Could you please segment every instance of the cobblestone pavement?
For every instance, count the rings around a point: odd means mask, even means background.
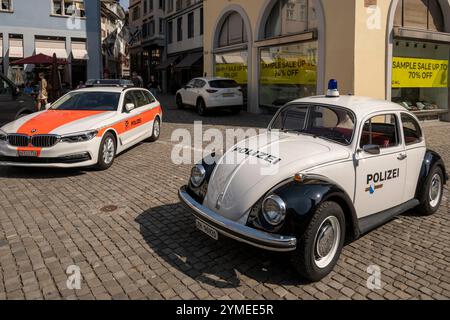
[[[65,170],[0,168],[0,299],[189,299],[420,299],[450,299],[450,215],[448,186],[440,212],[431,217],[420,217],[413,212],[403,215],[356,241],[346,246],[336,268],[327,278],[317,283],[304,283],[290,266],[288,255],[270,253],[227,239],[216,242],[196,230],[190,213],[180,205],[177,196],[178,187],[187,181],[191,166],[175,165],[170,161],[172,146],[170,139],[173,130],[179,128],[192,128],[192,122],[198,117],[190,110],[177,111],[167,99],[162,139],[156,143],[143,143],[118,157],[113,167],[106,172]],[[235,116],[219,113],[204,119],[206,128],[265,127],[271,116],[243,114]],[[444,156],[450,168],[450,124],[434,123],[425,125],[429,144]],[[368,265],[378,265],[382,272],[382,289],[371,291],[366,287]],[[80,290],[68,290],[66,270],[69,265],[79,265],[83,277]]]

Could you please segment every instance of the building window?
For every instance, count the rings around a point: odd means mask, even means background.
[[[159,0],[159,9],[164,10],[165,8],[164,9],[165,4],[165,0]]]
[[[1,2],[0,12],[1,11],[12,11],[12,0],[0,0]]]
[[[150,32],[149,30],[150,36],[154,36],[155,34],[155,21],[153,20],[151,20],[149,24],[149,26]]]
[[[182,41],[183,39],[183,33],[182,26],[183,18],[181,17],[177,19],[177,41]]]
[[[85,12],[84,1],[79,1],[57,0],[53,0],[52,3],[52,14],[55,15],[70,16],[85,17]]]
[[[172,12],[174,8],[173,3],[174,5],[173,1],[175,0],[167,0],[168,2],[168,7],[167,5],[168,9],[168,12]]]
[[[154,1],[153,0],[149,0],[150,6],[150,12],[152,12],[154,8]]]
[[[194,36],[194,14],[192,11],[188,16],[188,38],[193,38]]]
[[[200,35],[203,35],[204,31],[204,14],[203,16],[204,12],[202,7],[200,10]]]
[[[134,6],[132,13],[132,17],[133,21],[138,20],[140,17],[140,8],[141,7],[137,6],[135,8]]]
[[[164,19],[160,18],[159,19],[159,34],[163,34],[164,32]]]
[[[227,17],[222,26],[219,37],[219,47],[223,47],[237,44],[246,43],[247,41],[247,34],[245,30],[244,22],[241,16],[237,12],[233,12]]]
[[[168,23],[168,28],[167,33],[168,43],[171,44],[173,43],[173,22],[171,21],[169,22]]]
[[[312,29],[317,27],[317,0],[298,0],[294,1],[290,0],[279,0],[274,5],[265,25],[264,39],[299,33]]]
[[[148,10],[148,0],[144,0],[143,3],[143,11],[144,15],[147,14]]]
[[[437,0],[399,0],[393,25],[402,27],[419,29],[432,31],[445,32],[443,14],[440,6]]]

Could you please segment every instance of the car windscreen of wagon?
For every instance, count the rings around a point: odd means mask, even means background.
[[[59,110],[98,111],[115,111],[117,110],[120,98],[120,93],[108,92],[71,92],[64,96],[56,102],[53,105],[51,109],[54,110]]]
[[[210,87],[213,88],[223,89],[234,88],[238,88],[239,86],[239,84],[233,80],[224,80],[220,79],[222,80],[214,80],[209,82]]]
[[[293,133],[304,134],[322,138],[342,144],[349,145],[351,144],[355,127],[355,117],[350,111],[343,108],[308,105],[292,105],[284,108],[277,116],[272,124],[272,129]]]

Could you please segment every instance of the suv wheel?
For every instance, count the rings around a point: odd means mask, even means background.
[[[315,282],[320,280],[326,276],[332,271],[338,260],[341,253],[345,238],[345,217],[342,209],[337,203],[328,201],[321,204],[316,211],[303,237],[299,242],[298,246],[292,258],[293,264],[297,271],[305,278],[311,281]]]
[[[207,115],[206,114],[207,111],[206,106],[204,100],[201,98],[197,100],[197,106],[196,106],[198,114],[201,116]]]
[[[183,101],[182,100],[182,96],[179,94],[177,94],[176,99],[176,104],[178,109],[183,109],[184,107]]]

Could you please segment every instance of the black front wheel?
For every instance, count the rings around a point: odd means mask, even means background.
[[[152,133],[152,136],[148,139],[150,142],[154,142],[158,140],[160,136],[161,124],[160,118],[158,117],[156,117],[154,121]]]
[[[181,95],[179,93],[176,97],[176,104],[178,109],[183,109],[184,107],[184,106]]]
[[[200,116],[205,116],[207,111],[205,103],[203,99],[199,99],[197,102],[197,111]]]
[[[99,150],[98,161],[96,167],[97,170],[105,170],[111,167],[115,159],[116,153],[116,140],[113,134],[109,132],[104,135],[104,136],[101,142]]]
[[[317,209],[306,231],[298,244],[298,246],[292,257],[293,266],[304,278],[314,282],[321,280],[331,272],[339,259],[345,239],[345,217],[342,209],[337,203],[328,201],[321,204]]]

